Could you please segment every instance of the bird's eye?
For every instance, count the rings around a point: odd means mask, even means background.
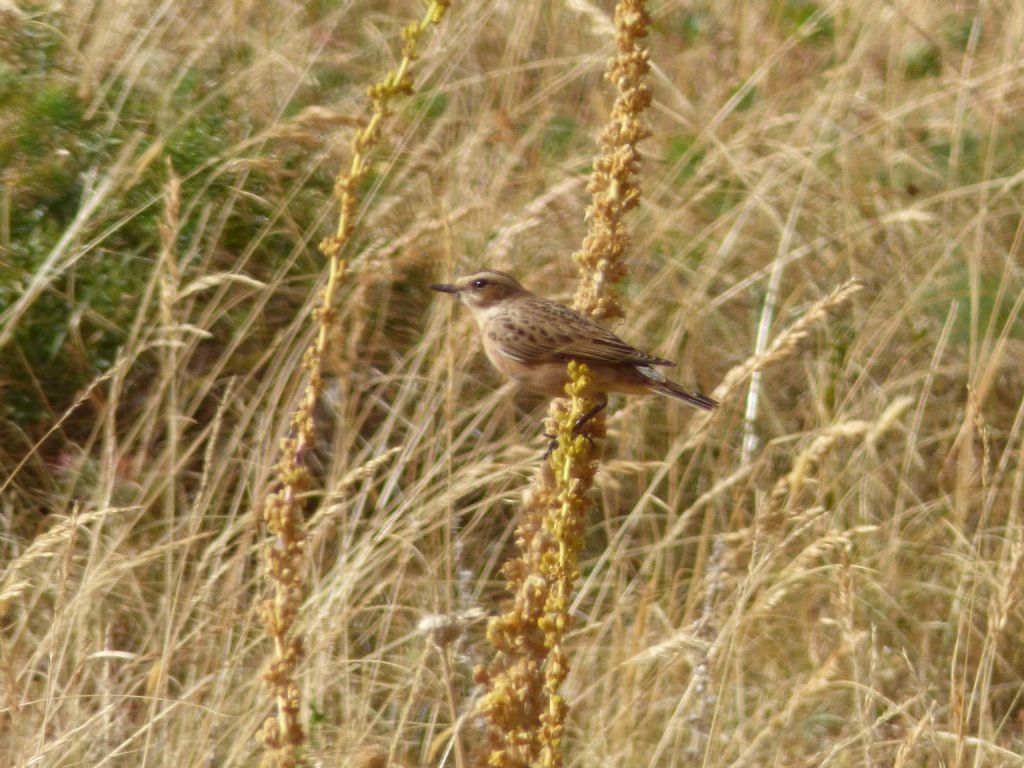
[[[478,279],[473,282],[473,288],[478,289],[482,289],[486,287],[491,283],[485,279]]]

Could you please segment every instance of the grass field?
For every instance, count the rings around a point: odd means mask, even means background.
[[[573,609],[564,764],[575,767],[1021,766],[1024,754],[1024,544],[1024,5],[1012,2],[667,2],[652,5],[650,137],[647,141],[619,336],[680,364],[676,378],[724,401],[711,419],[660,397],[613,399]],[[423,11],[415,2],[4,2],[0,14],[0,766],[255,766],[263,749],[254,736],[273,704],[259,676],[272,651],[253,608],[264,595],[262,502],[305,379],[301,364],[326,263],[316,246],[338,219],[333,183],[366,108],[366,89],[396,64],[403,26]],[[462,766],[480,739],[473,668],[491,657],[484,626],[506,598],[500,566],[513,552],[518,508],[542,455],[544,401],[505,384],[483,359],[470,316],[426,286],[485,265],[513,273],[537,293],[568,302],[573,296],[592,156],[615,93],[600,77],[614,44],[610,3],[457,3],[422,40],[413,94],[396,106],[366,179],[328,355],[307,510],[309,558],[297,628],[307,649],[297,673],[311,765]],[[436,645],[428,627],[460,616],[458,641]],[[854,277],[860,288],[826,299]]]

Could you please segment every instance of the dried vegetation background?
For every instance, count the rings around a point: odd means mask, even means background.
[[[1015,2],[773,2],[664,2],[652,7],[652,138],[648,139],[621,336],[681,363],[679,378],[711,392],[734,370],[734,388],[705,430],[695,431],[694,412],[656,398],[615,402],[574,604],[566,761],[569,766],[1018,766],[1024,758],[1022,563],[1024,556],[1024,271],[1021,258],[1024,137],[1024,5]],[[0,762],[14,766],[244,766],[259,760],[254,734],[271,706],[258,674],[270,651],[252,608],[262,594],[260,502],[303,382],[299,372],[323,261],[315,246],[336,220],[330,190],[368,86],[391,67],[417,3],[241,2],[0,4]],[[364,195],[333,343],[309,515],[308,597],[298,620],[309,653],[299,673],[312,761],[339,766],[374,748],[397,765],[450,765],[477,741],[471,668],[490,657],[480,620],[439,648],[423,620],[497,612],[520,496],[542,452],[541,402],[502,383],[481,358],[469,318],[426,290],[429,282],[484,265],[513,272],[544,295],[570,300],[590,161],[614,94],[600,79],[613,37],[607,4],[459,3],[425,43],[415,91],[391,121]],[[750,400],[750,361],[802,320],[809,334],[765,363]],[[825,312],[816,303],[854,275],[864,288]]]

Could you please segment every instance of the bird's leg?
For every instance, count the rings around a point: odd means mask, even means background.
[[[584,426],[607,406],[607,396],[603,400],[594,406],[579,418],[576,421],[573,428],[573,433],[578,434],[582,428]]]
[[[603,396],[600,402],[595,405],[575,421],[572,431],[574,435],[579,435],[583,427],[607,406],[608,400],[607,396]],[[542,460],[546,460],[558,446],[558,440],[556,435],[545,432],[541,434],[549,440],[548,445]],[[593,439],[588,435],[582,435],[588,442],[593,450],[595,446]]]
[[[541,435],[549,441],[544,454],[543,453],[542,461],[546,461],[558,446],[559,442],[556,434],[549,433],[545,428]]]
[[[545,451],[542,457],[542,461],[546,461],[558,446],[558,441],[556,437],[545,432],[542,436],[548,438],[549,442]]]

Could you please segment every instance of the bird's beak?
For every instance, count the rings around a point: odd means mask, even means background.
[[[457,286],[449,284],[434,284],[429,287],[435,291],[452,294],[456,294],[460,291]]]

